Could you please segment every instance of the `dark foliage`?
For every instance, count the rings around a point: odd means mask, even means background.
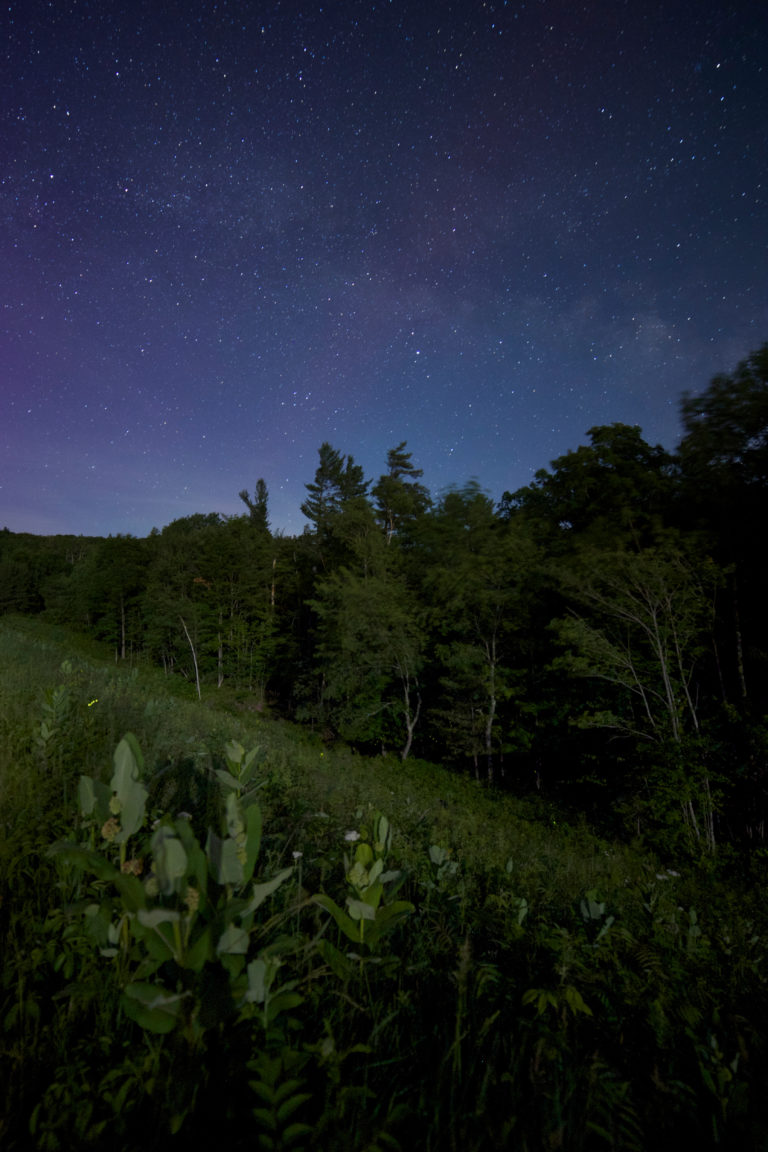
[[[310,522],[303,536],[293,539],[269,533],[267,485],[240,492],[249,514],[237,518],[202,513],[176,521],[142,541],[120,536],[99,540],[0,534],[0,609],[68,622],[111,644],[119,661],[150,659],[203,694],[213,690],[239,693],[244,707],[265,708],[308,724],[329,742],[339,737],[365,750],[430,756],[522,794],[534,790],[578,806],[614,828],[620,812],[636,835],[677,839],[695,851],[762,838],[766,825],[765,712],[768,705],[768,621],[762,605],[768,575],[760,530],[768,508],[768,345],[697,395],[682,398],[683,438],[675,456],[644,441],[639,428],[620,424],[591,428],[588,443],[555,460],[523,490],[505,494],[497,509],[475,481],[432,501],[404,441],[389,451],[384,474],[373,483],[351,457],[324,443],[302,509]]]

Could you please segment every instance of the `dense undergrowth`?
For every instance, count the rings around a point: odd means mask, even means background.
[[[425,762],[363,758],[247,709],[247,698],[218,693],[198,703],[149,669],[116,667],[73,635],[25,618],[0,620],[0,926],[2,954],[0,1140],[4,1149],[154,1149],[175,1141],[220,1139],[233,1149],[591,1149],[768,1148],[765,1102],[768,928],[760,863],[731,868],[686,859],[660,860],[639,848],[603,840],[544,805],[515,800]]]

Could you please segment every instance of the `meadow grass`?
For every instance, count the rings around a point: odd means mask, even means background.
[[[760,1014],[768,1009],[768,922],[761,894],[686,860],[661,860],[639,847],[606,840],[537,799],[521,800],[424,761],[362,757],[283,721],[250,710],[241,696],[209,689],[198,702],[193,689],[140,664],[125,669],[86,640],[36,620],[7,617],[0,621],[0,922],[3,949],[0,1132],[3,1148],[158,1148],[172,1141],[225,1135],[231,1147],[348,1149],[447,1148],[593,1149],[676,1148],[684,1138],[698,1147],[768,1147],[761,1086],[768,1062]],[[222,818],[218,775],[233,771],[232,748],[257,749],[253,762],[264,828],[259,837],[257,880],[268,885],[291,872],[245,922],[232,880],[209,881],[209,924],[220,940],[206,960],[173,962],[170,948],[142,930],[125,900],[148,883],[96,877],[49,850],[55,842],[83,843],[77,792],[81,775],[109,782],[116,746],[132,732],[144,761],[148,816],[139,854],[151,859],[152,820],[163,819],[173,840],[183,810],[213,878],[217,867],[206,831]],[[161,979],[184,1006],[169,1032],[157,1032],[154,1010],[125,1000],[127,986],[141,996],[147,980]],[[146,922],[184,923],[195,878],[177,871]],[[369,912],[351,925],[346,913],[368,900]],[[111,850],[93,828],[91,840],[106,859]]]

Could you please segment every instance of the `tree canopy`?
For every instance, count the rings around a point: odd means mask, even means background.
[[[144,540],[122,537],[94,541],[0,534],[0,610],[34,612],[74,624],[113,646],[118,660],[150,658],[201,694],[228,689],[365,749],[440,758],[496,784],[599,799],[603,811],[628,811],[651,826],[679,827],[681,837],[713,847],[725,825],[751,835],[768,815],[768,777],[763,750],[768,744],[768,622],[764,610],[766,559],[761,537],[768,489],[768,344],[701,392],[681,398],[683,434],[677,453],[647,442],[637,426],[620,423],[592,427],[587,442],[538,471],[531,483],[495,503],[476,480],[432,497],[405,440],[388,450],[380,477],[368,479],[354,457],[324,442],[301,509],[309,524],[301,537],[272,535],[265,480],[239,493],[246,512],[238,517],[204,512],[180,518]]]

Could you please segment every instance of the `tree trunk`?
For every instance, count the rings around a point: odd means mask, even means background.
[[[737,666],[740,689],[742,699],[747,700],[747,690],[744,661],[742,634],[740,620],[740,616],[736,577],[734,572],[733,591],[733,605],[736,646]]]
[[[407,737],[406,742],[401,752],[401,760],[405,761],[410,752],[412,744],[414,731],[419,718],[421,707],[421,696],[417,690],[417,702],[415,711],[412,715],[411,709],[409,680],[406,678],[403,688],[405,704],[405,717],[407,733]]]
[[[201,690],[198,665],[196,653],[194,645],[188,629],[184,619],[180,617],[181,622],[191,650],[194,665],[196,686],[199,701],[201,698]]]

